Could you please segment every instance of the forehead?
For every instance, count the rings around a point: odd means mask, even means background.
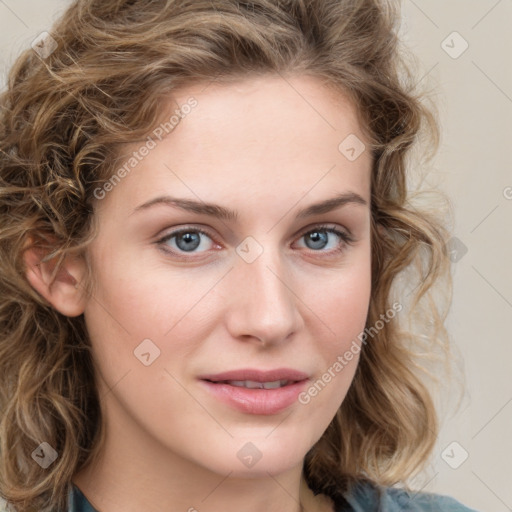
[[[112,195],[123,193],[127,203],[134,207],[157,193],[169,192],[196,199],[236,202],[242,190],[245,195],[292,203],[306,193],[323,198],[326,194],[351,190],[369,199],[371,157],[369,150],[364,151],[365,139],[355,106],[345,95],[324,86],[319,79],[307,76],[284,77],[271,75],[243,79],[229,83],[205,82],[178,90],[162,106],[161,124],[149,134],[154,146],[118,186]],[[123,151],[127,157],[141,145],[132,144]],[[182,118],[175,126],[177,112]]]
[[[229,150],[265,145],[273,156],[277,156],[279,147],[286,148],[294,147],[297,153],[319,149],[323,151],[338,151],[338,139],[353,134],[364,140],[357,109],[352,101],[341,90],[335,91],[323,84],[319,78],[306,75],[292,76],[264,75],[256,77],[250,77],[229,83],[207,82],[179,91],[173,96],[174,104],[170,103],[167,107],[180,109],[192,96],[197,102],[197,107],[186,117],[195,121],[193,127],[184,119],[181,126],[188,125],[187,133],[176,133],[185,131],[178,125],[174,133],[175,137],[182,137],[185,143],[189,137],[197,136],[196,141],[202,149],[202,142],[214,142],[216,151],[223,147]],[[301,148],[301,142],[307,143]]]

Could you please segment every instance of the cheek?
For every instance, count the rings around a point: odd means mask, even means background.
[[[324,285],[321,293],[316,293],[310,297],[312,314],[311,321],[316,326],[314,340],[316,352],[321,356],[322,366],[319,377],[322,381],[316,387],[318,393],[325,387],[329,386],[329,392],[322,393],[325,404],[332,414],[340,404],[350,385],[358,363],[361,346],[361,335],[365,328],[371,294],[371,262],[369,253],[358,253],[357,263],[335,272],[331,279],[324,280]],[[317,392],[312,390],[313,396]]]
[[[146,372],[140,382],[147,380],[149,371],[153,376],[171,366],[171,362],[184,360],[196,349],[201,338],[198,334],[208,335],[208,323],[211,316],[205,312],[201,300],[219,279],[218,275],[191,276],[191,271],[184,269],[172,269],[144,258],[130,258],[130,251],[105,250],[100,254],[96,254],[96,260],[106,264],[95,265],[94,277],[96,285],[92,298],[88,302],[84,315],[97,364],[107,385],[112,386],[129,371],[131,380],[139,371]],[[150,367],[145,367],[144,362],[150,362]]]
[[[298,400],[307,412],[307,417],[312,427],[311,445],[319,439],[338,411],[351,385],[358,364],[361,347],[360,335],[364,330],[367,317],[371,290],[371,278],[369,260],[358,265],[347,267],[346,271],[336,273],[336,277],[329,281],[329,286],[324,288],[324,292],[315,297],[313,314],[310,316],[312,325],[317,326],[314,330],[312,352],[319,357],[318,371],[306,389],[299,395]]]
[[[313,312],[322,320],[331,336],[335,336],[336,342],[327,344],[333,349],[341,349],[364,329],[368,312],[371,293],[371,263],[369,252],[360,251],[357,256],[355,263],[333,272],[331,277],[323,279],[323,288],[310,296]]]
[[[153,247],[141,252],[139,248],[126,246],[121,239],[109,246],[103,241],[101,250],[93,254],[95,264],[94,279],[96,284],[93,300],[89,301],[88,307],[90,319],[103,319],[116,330],[120,330],[124,337],[130,335],[133,341],[141,337],[161,336],[171,328],[179,319],[200,297],[204,287],[208,284],[190,277],[185,269],[172,269],[155,262],[154,256],[147,254],[149,250],[154,251]]]

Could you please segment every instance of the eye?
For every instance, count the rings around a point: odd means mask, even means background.
[[[188,227],[170,232],[156,242],[159,245],[166,251],[176,256],[181,256],[187,253],[192,254],[204,253],[218,246],[204,229]],[[309,230],[305,232],[300,236],[299,240],[304,240],[305,248],[317,253],[325,253],[329,254],[342,252],[346,247],[355,241],[350,234],[335,227],[322,225]]]
[[[198,228],[185,228],[170,233],[160,239],[157,243],[164,246],[164,250],[174,253],[201,253],[209,250],[213,247],[214,243],[212,239],[207,232]]]
[[[300,240],[304,239],[305,247],[315,252],[321,252],[334,253],[342,251],[346,245],[349,245],[354,242],[353,237],[348,233],[331,226],[318,226],[300,235]]]

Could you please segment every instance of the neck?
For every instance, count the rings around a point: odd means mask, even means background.
[[[314,496],[302,476],[302,465],[274,475],[264,472],[247,477],[239,476],[234,471],[219,474],[165,449],[154,440],[146,438],[126,426],[113,433],[107,428],[105,439],[98,457],[74,476],[73,482],[84,494],[93,507],[101,512],[125,512],[131,510],[143,510],[149,512],[158,512],[165,510],[196,512],[257,512],[263,510],[270,512],[325,512],[333,510],[331,501],[323,496]]]
[[[124,470],[120,467],[112,466],[108,469],[99,460],[95,465],[91,465],[76,474],[72,481],[84,494],[93,507],[100,512],[118,512],[130,510],[144,510],[148,512],[155,512],[163,510],[180,510],[190,512],[233,512],[242,510],[248,512],[265,510],[269,512],[329,512],[333,510],[331,501],[325,496],[314,496],[301,474],[295,471],[282,475],[250,479],[234,478],[229,475],[204,475],[196,469],[193,473],[167,471],[165,478],[161,472],[158,477],[145,473],[137,464],[125,462]]]

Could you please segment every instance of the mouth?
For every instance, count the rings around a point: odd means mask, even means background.
[[[243,369],[211,375],[200,376],[200,381],[205,390],[217,400],[247,414],[269,415],[279,413],[293,405],[297,400],[298,395],[304,388],[309,379],[306,373],[290,369],[279,369],[267,371],[248,369]]]
[[[275,383],[291,382],[296,382],[304,380],[308,378],[308,374],[295,369],[285,368],[280,368],[269,370],[262,370],[247,368],[245,369],[233,370],[215,374],[204,375],[199,377],[202,380],[207,380],[215,383],[222,382],[227,382],[234,383],[233,385],[237,385],[236,383],[244,383],[271,384],[275,387],[280,387]]]
[[[247,380],[236,380],[216,381],[218,382],[210,381],[210,382],[219,384],[226,384],[237,387],[241,387],[249,389],[278,389],[288,385],[295,382],[285,379],[283,380],[279,380],[266,382],[262,382]]]

